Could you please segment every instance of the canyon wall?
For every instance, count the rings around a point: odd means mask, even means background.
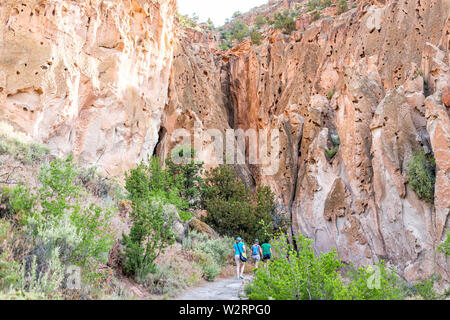
[[[157,142],[161,118],[166,101],[174,46],[174,17],[176,9],[176,0],[143,0],[123,1],[107,0],[45,1],[25,0],[21,1],[0,0],[0,120],[7,122],[37,141],[49,145],[55,154],[62,156],[72,152],[80,161],[91,165],[95,164],[113,175],[120,175],[141,159],[152,153]]]
[[[449,189],[450,140],[449,99],[449,1],[435,0],[417,1],[376,1],[362,2],[355,8],[341,15],[327,17],[311,23],[307,13],[297,19],[298,30],[287,36],[280,31],[272,31],[258,47],[247,40],[226,52],[211,51],[200,36],[181,35],[175,57],[168,113],[166,155],[177,140],[169,138],[174,128],[192,128],[196,121],[199,132],[209,128],[228,129],[276,129],[280,130],[279,143],[280,168],[275,175],[263,175],[260,166],[250,165],[240,168],[244,180],[251,185],[266,184],[277,194],[280,212],[291,218],[293,234],[300,232],[314,239],[316,251],[327,251],[335,247],[341,259],[361,265],[387,259],[409,280],[423,278],[433,273],[441,274],[448,282],[448,259],[435,251],[449,227],[450,194]],[[406,168],[416,150],[434,154],[437,165],[437,179],[434,205],[421,201],[408,184]],[[339,151],[332,160],[326,159],[325,150],[334,148],[333,140],[338,136],[340,141]],[[203,151],[202,159],[212,159],[217,155]]]
[[[181,140],[178,129],[186,130],[193,136],[204,136],[209,128],[223,133],[228,129],[278,129],[280,133],[271,143],[279,143],[279,169],[275,175],[263,175],[259,165],[235,166],[247,185],[268,184],[277,195],[278,210],[292,220],[292,234],[301,233],[314,239],[316,251],[327,251],[335,247],[341,259],[361,265],[385,259],[394,264],[408,280],[425,277],[435,272],[449,280],[447,259],[435,251],[449,226],[450,196],[450,120],[449,21],[450,5],[449,0],[365,1],[342,15],[333,15],[311,22],[310,14],[299,15],[296,30],[290,36],[271,29],[260,46],[252,45],[248,40],[225,52],[217,50],[212,37],[194,30],[174,28],[175,0],[89,1],[18,1],[1,0],[0,15],[0,121],[7,122],[37,141],[49,145],[54,153],[61,156],[72,152],[82,162],[102,168],[111,175],[120,175],[148,155],[157,154],[165,159]],[[434,205],[421,201],[408,184],[406,165],[417,150],[433,153],[436,160],[437,176]],[[211,142],[204,142],[197,151],[200,160],[207,160],[208,167],[220,164],[223,155],[215,153]],[[330,161],[324,151],[333,148],[338,136],[340,141],[339,150]]]

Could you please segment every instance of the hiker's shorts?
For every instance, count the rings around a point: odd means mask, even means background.
[[[236,255],[234,256],[236,264],[239,265],[241,263],[240,256],[241,255]]]
[[[252,255],[251,257],[253,262],[257,262],[261,261],[261,259],[260,255]]]

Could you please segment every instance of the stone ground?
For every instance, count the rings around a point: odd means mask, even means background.
[[[176,300],[241,300],[245,283],[251,279],[246,276],[244,280],[238,280],[234,278],[224,279],[217,280],[216,282],[207,283],[199,287],[193,288],[186,291],[176,298]]]

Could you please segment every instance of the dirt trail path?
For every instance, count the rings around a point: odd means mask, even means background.
[[[215,282],[205,284],[199,287],[193,288],[186,291],[176,298],[176,300],[241,300],[240,293],[243,292],[244,284],[251,279],[247,277],[243,280],[238,280],[234,278],[228,279],[222,279]]]

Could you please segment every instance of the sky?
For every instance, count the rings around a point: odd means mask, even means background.
[[[192,13],[196,13],[199,17],[201,22],[206,22],[208,18],[211,18],[215,26],[220,26],[224,24],[226,18],[231,18],[234,12],[239,11],[243,13],[254,7],[267,3],[269,0],[178,0],[178,10],[180,14],[191,16]]]

